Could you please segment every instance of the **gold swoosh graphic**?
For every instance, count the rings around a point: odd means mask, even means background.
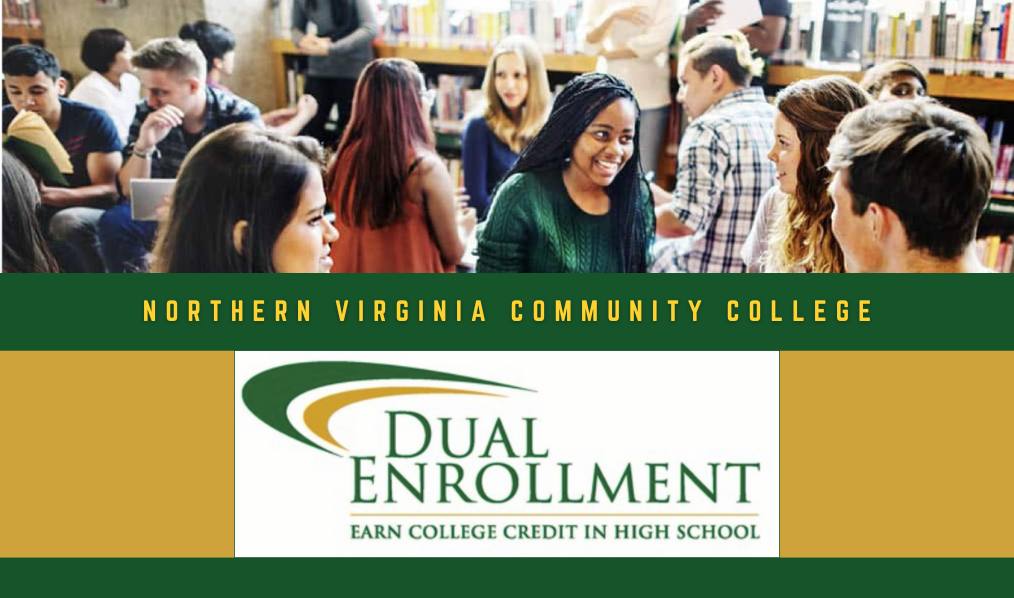
[[[328,423],[331,417],[339,410],[351,404],[367,400],[396,396],[436,394],[447,394],[481,396],[505,398],[504,395],[456,389],[425,387],[380,387],[347,391],[326,396],[316,401],[307,407],[304,413],[304,421],[308,427],[314,434],[338,448],[347,451],[345,447],[332,437],[328,429]]]

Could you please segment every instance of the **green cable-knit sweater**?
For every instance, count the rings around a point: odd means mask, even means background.
[[[485,227],[479,234],[477,272],[484,273],[519,272],[550,273],[615,273],[623,271],[619,249],[615,241],[613,230],[617,223],[613,213],[596,216],[582,211],[569,197],[560,170],[544,170],[513,175],[502,184],[494,199]],[[654,235],[654,214],[649,190],[645,184],[642,193],[643,216],[648,244],[644,258],[647,263],[651,240]]]

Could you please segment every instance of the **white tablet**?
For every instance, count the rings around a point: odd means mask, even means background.
[[[158,209],[166,202],[166,198],[171,196],[175,183],[175,179],[132,179],[130,183],[131,203],[131,213],[134,221],[158,221]]]

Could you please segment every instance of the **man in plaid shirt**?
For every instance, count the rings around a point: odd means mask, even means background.
[[[748,87],[752,76],[758,75],[763,64],[752,58],[749,43],[740,31],[722,34],[710,33],[694,37],[682,49],[679,68],[680,91],[677,97],[692,120],[680,143],[677,183],[672,202],[657,208],[657,227],[656,260],[652,270],[667,272],[745,272],[746,268],[739,250],[749,235],[756,211],[765,192],[775,184],[775,168],[766,156],[774,144],[773,121],[775,110],[766,100],[761,89]]]
[[[132,60],[148,93],[148,99],[140,103],[128,134],[128,144],[124,151],[124,165],[120,173],[121,192],[129,199],[131,179],[159,178],[174,179],[188,153],[204,137],[228,125],[245,122],[263,125],[259,111],[254,105],[228,92],[212,89],[206,85],[206,60],[196,44],[175,38],[162,38],[149,41],[134,54]],[[129,201],[106,211],[99,224],[99,236],[107,268],[113,272],[145,271],[145,259],[154,239],[157,226],[155,222],[132,220]]]

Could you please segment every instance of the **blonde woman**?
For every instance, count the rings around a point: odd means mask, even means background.
[[[851,80],[841,76],[826,76],[815,79],[799,81],[781,91],[777,96],[774,123],[775,141],[768,157],[777,169],[777,184],[765,194],[742,253],[744,261],[751,272],[812,272],[839,273],[845,271],[843,254],[831,231],[831,219],[834,206],[829,195],[829,187],[832,176],[826,165],[829,158],[828,145],[839,124],[846,115],[867,105],[870,100],[866,92]]]
[[[484,219],[489,207],[493,191],[503,176],[514,166],[519,154],[542,127],[547,117],[551,101],[548,79],[542,55],[533,40],[522,37],[507,37],[497,46],[488,64],[483,83],[484,100],[474,116],[468,121],[462,140],[462,154],[465,187],[470,198],[469,204],[476,209],[479,219]]]
[[[641,130],[638,142],[643,169],[648,173],[656,170],[665,134],[671,102],[669,47],[677,25],[676,4],[673,0],[636,0],[618,3],[614,0],[591,0],[584,3],[577,36],[579,44],[587,54],[596,54],[605,58],[605,72],[615,75],[632,87],[641,108]]]

